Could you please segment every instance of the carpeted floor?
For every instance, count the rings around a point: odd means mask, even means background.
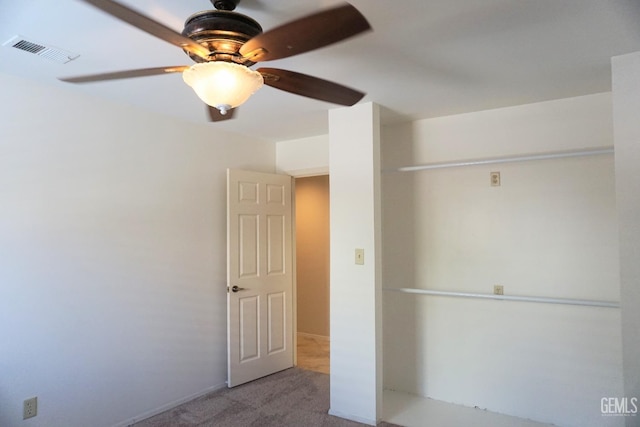
[[[329,403],[329,375],[296,368],[292,368],[232,389],[226,389],[211,393],[133,425],[137,427],[181,427],[186,426],[245,427],[281,427],[286,426],[313,427],[317,426],[338,427],[348,427],[363,426],[361,424],[328,415]],[[382,423],[378,426],[395,426],[392,424]]]

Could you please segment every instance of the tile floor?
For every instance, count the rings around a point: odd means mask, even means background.
[[[330,373],[329,355],[330,343],[328,337],[298,333],[297,336],[297,365],[299,368],[328,374]]]

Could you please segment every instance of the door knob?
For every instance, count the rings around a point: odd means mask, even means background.
[[[241,291],[246,290],[246,288],[243,288],[236,285],[235,285],[231,287],[231,291],[235,293]]]

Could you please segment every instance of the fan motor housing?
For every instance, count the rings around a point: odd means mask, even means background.
[[[238,4],[239,4],[240,0],[211,0],[211,2],[217,10],[234,10]]]
[[[206,47],[212,52],[208,60],[185,51],[195,62],[205,62],[221,60],[233,62],[248,66],[255,64],[238,53],[243,44],[252,38],[262,33],[262,28],[258,22],[245,15],[230,11],[220,10],[207,10],[191,15],[186,21],[182,35],[187,37]]]

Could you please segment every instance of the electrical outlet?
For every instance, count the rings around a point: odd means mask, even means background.
[[[37,397],[34,397],[24,400],[23,405],[23,419],[26,419],[34,417],[37,415]]]
[[[491,172],[490,175],[490,180],[491,186],[499,186],[501,185],[500,172]]]
[[[504,289],[502,285],[494,285],[494,294],[497,295],[504,295]]]

